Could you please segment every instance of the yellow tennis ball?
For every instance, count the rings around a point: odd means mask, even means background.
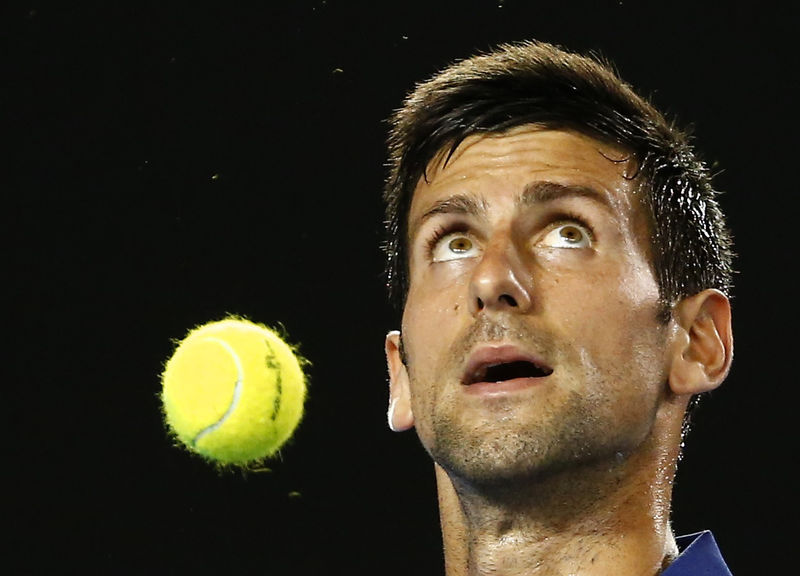
[[[273,331],[265,326],[237,318],[228,318],[196,327],[179,344],[162,373],[162,397],[165,420],[172,432],[188,449],[220,464],[246,465],[258,462],[276,453],[293,434],[302,417],[306,391],[306,384],[302,358]]]

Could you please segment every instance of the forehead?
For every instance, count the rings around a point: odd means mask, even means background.
[[[409,216],[409,233],[413,232],[415,219],[432,205],[446,197],[454,195],[479,195],[482,202],[495,203],[515,198],[527,187],[534,183],[543,181],[595,191],[614,209],[626,213],[632,206],[632,192],[636,190],[635,181],[630,176],[636,174],[636,162],[632,154],[623,148],[574,131],[546,129],[524,126],[500,134],[474,135],[468,138],[448,157],[449,150],[441,151],[429,164],[425,175],[418,183],[413,196]]]

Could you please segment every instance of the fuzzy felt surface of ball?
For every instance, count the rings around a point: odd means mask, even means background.
[[[166,364],[161,376],[163,412],[166,423],[176,438],[189,450],[219,464],[245,466],[256,464],[274,455],[293,435],[302,418],[307,389],[302,357],[273,330],[263,325],[239,318],[228,318],[205,324],[194,329],[181,341]]]

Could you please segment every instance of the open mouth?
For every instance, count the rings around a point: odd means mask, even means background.
[[[541,366],[533,362],[524,360],[483,365],[470,372],[464,383],[468,385],[480,382],[500,382],[517,379],[526,378],[542,378],[550,375],[554,371],[550,368],[545,366]]]

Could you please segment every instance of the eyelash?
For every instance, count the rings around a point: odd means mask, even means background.
[[[466,233],[469,231],[469,227],[465,224],[460,223],[447,226],[443,225],[439,225],[434,229],[426,243],[426,256],[431,259],[434,249],[439,242],[441,240],[448,235],[455,233]]]
[[[464,223],[456,223],[449,225],[439,225],[434,229],[426,243],[426,254],[429,259],[431,257],[434,249],[440,240],[446,236],[455,233],[469,233],[469,226]],[[550,218],[547,226],[552,226],[564,224],[571,222],[578,224],[588,233],[590,241],[595,242],[595,235],[593,230],[584,218],[572,212],[565,210],[561,210]]]
[[[565,224],[571,222],[578,224],[587,232],[590,241],[595,242],[595,234],[593,228],[588,224],[584,218],[574,213],[568,211],[562,210],[553,217],[548,225],[551,226]]]

